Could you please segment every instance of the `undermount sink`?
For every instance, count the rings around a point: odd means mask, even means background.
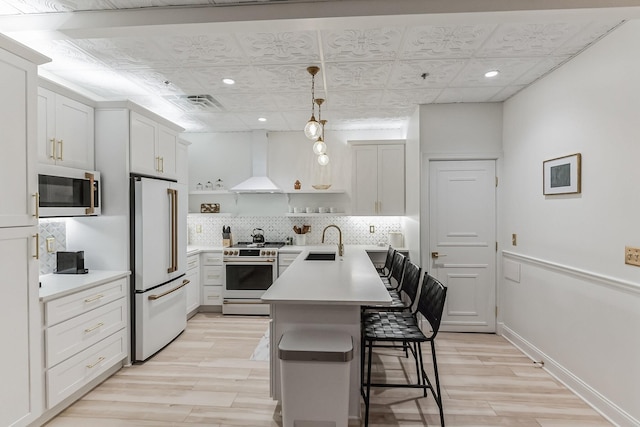
[[[331,261],[335,261],[336,257],[336,253],[334,252],[309,252],[305,260],[310,260]]]

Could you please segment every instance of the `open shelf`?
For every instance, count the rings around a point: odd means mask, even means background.
[[[225,195],[236,194],[227,190],[191,190],[193,191],[189,191],[189,195]]]
[[[343,216],[347,214],[345,212],[323,213],[310,213],[302,212],[300,213],[285,213],[285,216],[290,217],[319,217],[338,216]]]
[[[317,189],[303,189],[299,190],[288,190],[284,192],[287,194],[338,194],[345,193],[345,190],[339,189],[315,190]]]

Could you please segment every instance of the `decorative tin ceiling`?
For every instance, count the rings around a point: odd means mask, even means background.
[[[316,7],[329,7],[331,1],[135,0],[0,0],[0,28],[10,28],[5,33],[54,59],[40,68],[45,76],[76,89],[96,100],[132,100],[194,132],[266,130],[301,130],[311,113],[310,77],[305,67],[316,64],[322,69],[316,78],[316,96],[327,98],[322,111],[328,129],[400,129],[419,104],[465,102],[501,102],[571,58],[619,24],[621,18],[581,13],[572,18],[566,13],[534,19],[527,15],[504,15],[466,14],[450,19],[396,15],[383,19],[352,18],[279,19],[257,22],[170,22],[171,13],[184,12],[191,5],[204,14],[216,9],[286,7],[285,3],[309,8],[310,17]],[[140,21],[140,10],[166,12],[162,25]],[[114,13],[135,15],[134,24],[112,25]],[[484,78],[485,71],[500,70],[498,77]],[[205,102],[191,102],[188,97],[204,96]],[[230,76],[237,84],[230,86],[221,81]],[[72,26],[60,18],[70,18]]]

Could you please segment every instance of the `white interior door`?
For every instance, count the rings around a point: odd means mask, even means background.
[[[431,161],[429,167],[430,171],[429,224],[431,264],[428,271],[447,286],[447,299],[441,325],[442,330],[468,332],[495,332],[496,317],[495,313],[496,301],[496,184],[495,161]]]

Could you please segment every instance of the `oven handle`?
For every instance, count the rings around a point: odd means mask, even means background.
[[[249,260],[230,259],[226,259],[225,258],[224,263],[243,263],[247,265],[252,265],[258,263],[274,263],[277,261],[274,259],[254,260],[248,261]]]
[[[149,300],[156,300],[161,298],[178,290],[190,283],[190,280],[184,279],[186,280],[183,280],[182,284],[172,289],[167,291],[160,294],[155,294],[147,296]]]

